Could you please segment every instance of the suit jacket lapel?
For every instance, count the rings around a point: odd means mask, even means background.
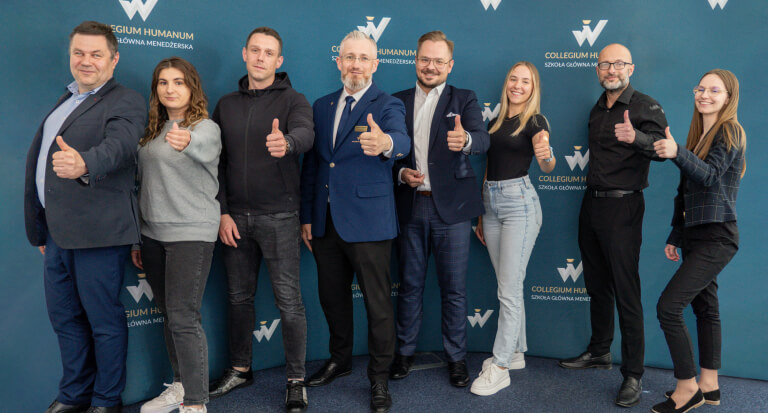
[[[57,136],[62,134],[76,119],[100,101],[104,95],[117,85],[116,81],[111,77],[98,92],[90,96],[76,108],[65,120],[57,134]]]
[[[329,111],[327,117],[327,123],[329,130],[328,135],[330,138],[328,143],[328,147],[331,154],[334,152],[334,137],[333,133],[334,129],[335,116],[337,109],[338,101],[341,95],[343,89],[341,89],[333,95],[329,104]]]
[[[443,117],[445,117],[445,111],[448,104],[451,98],[451,86],[446,85],[438,101],[432,120],[430,128],[429,147],[430,153],[437,139],[438,129]]]
[[[373,83],[360,100],[360,101],[356,103],[347,121],[347,122],[339,132],[337,139],[339,139],[335,147],[338,148],[348,139],[349,139],[350,133],[363,115],[367,116],[368,112],[367,110],[370,105],[379,95],[379,91]],[[342,124],[338,126],[342,128]]]
[[[414,141],[415,137],[414,130],[414,121],[415,111],[414,113],[415,96],[416,90],[414,88],[409,90],[405,97],[404,103],[406,110],[406,124],[408,133],[411,140],[411,150],[408,156],[410,167],[415,170],[415,158]]]

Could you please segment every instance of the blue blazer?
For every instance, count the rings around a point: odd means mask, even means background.
[[[327,206],[331,206],[331,215],[335,229],[345,242],[366,242],[392,239],[397,236],[398,230],[392,180],[392,169],[395,161],[403,158],[409,153],[410,144],[405,125],[405,110],[401,101],[385,93],[372,84],[353,109],[346,127],[339,131],[339,138],[334,149],[332,137],[336,110],[342,89],[318,99],[313,106],[315,129],[314,147],[304,157],[301,179],[301,201],[300,218],[302,224],[312,224],[312,236],[323,237],[325,233]],[[392,158],[365,155],[357,138],[362,133],[359,129],[368,128],[367,116],[370,112],[382,130],[392,138],[393,148]]]
[[[449,150],[446,142],[447,132],[454,129],[455,125],[454,115],[460,115],[462,125],[471,135],[472,143],[470,149],[472,155],[486,153],[490,145],[490,140],[475,93],[471,90],[461,89],[446,84],[437,104],[430,129],[428,157],[428,164],[432,196],[439,216],[447,225],[461,222],[485,214],[479,185],[468,155],[462,151],[454,152]],[[406,184],[398,184],[399,171],[405,167],[416,170],[415,156],[412,151],[408,157],[396,163],[394,173],[398,214],[401,225],[405,225],[411,218],[415,189]],[[414,111],[415,87],[393,94],[404,102],[406,109],[406,124],[411,141],[414,134]]]
[[[96,93],[90,96],[77,107],[64,122],[57,134],[62,136],[65,142],[78,151],[85,161],[89,175],[89,183],[85,184],[81,179],[61,179],[52,170],[52,155],[60,149],[55,140],[51,145],[46,162],[45,183],[45,209],[39,201],[35,179],[37,163],[42,139],[44,120],[38,129],[29,150],[26,165],[24,205],[26,231],[29,242],[34,246],[45,245],[48,232],[59,247],[67,249],[93,248],[134,244],[139,242],[138,209],[135,190],[136,156],[139,139],[143,135],[147,114],[145,101],[140,94],[119,84],[112,78]],[[72,93],[66,92],[46,117],[69,97]]]

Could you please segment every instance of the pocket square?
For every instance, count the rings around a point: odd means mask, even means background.
[[[457,116],[459,114],[452,113],[454,112],[450,112],[445,116],[448,118]]]

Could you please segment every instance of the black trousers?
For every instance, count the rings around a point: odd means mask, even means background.
[[[618,311],[621,335],[622,373],[625,377],[641,378],[644,371],[644,330],[640,280],[638,270],[640,249],[642,240],[642,225],[644,210],[643,193],[635,193],[619,198],[594,198],[588,190],[583,200],[580,214],[578,239],[582,257],[585,283],[590,299],[590,309],[592,336],[587,350],[596,356],[609,353],[614,334],[614,304]]]
[[[721,329],[717,291],[717,276],[738,250],[738,229],[735,221],[724,223],[712,223],[685,228],[683,232],[682,251],[682,263],[662,293],[657,305],[657,314],[669,348],[674,367],[674,376],[678,379],[688,379],[696,377],[696,368],[691,338],[684,321],[683,311],[690,303],[697,320],[697,325],[700,367],[716,370],[721,368]]]
[[[393,307],[391,295],[390,263],[392,240],[350,243],[344,241],[336,231],[328,209],[325,236],[313,238],[312,247],[318,270],[318,284],[320,301],[329,327],[331,360],[342,365],[350,365],[353,348],[353,301],[351,287],[354,275],[356,274],[366,307],[368,326],[368,345],[370,357],[368,368],[368,375],[371,382],[386,381],[395,350],[395,328]]]

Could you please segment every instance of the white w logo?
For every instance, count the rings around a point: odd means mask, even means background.
[[[721,9],[722,10],[725,6],[727,4],[728,0],[708,0],[708,1],[710,5],[713,10],[719,5]]]
[[[488,10],[489,6],[492,6],[495,11],[501,2],[501,0],[480,0],[485,10]]]
[[[132,20],[137,11],[145,22],[152,11],[156,4],[157,4],[158,0],[147,0],[145,4],[140,0],[119,0],[120,3],[128,17]]]
[[[492,110],[490,107],[490,103],[485,103],[482,111],[483,121],[487,121],[496,118],[499,114],[500,108],[500,104],[497,103],[495,107]]]
[[[366,26],[357,26],[358,31],[360,31],[370,36],[377,42],[390,21],[392,19],[389,17],[384,17],[381,21],[378,26],[374,25],[373,21],[374,17],[366,16],[368,21]]]
[[[583,29],[580,31],[572,31],[572,32],[578,43],[581,48],[584,40],[588,40],[590,47],[596,40],[607,23],[607,20],[600,20],[593,31],[589,26],[591,20],[583,20]]]
[[[564,283],[569,277],[575,282],[581,274],[583,269],[581,261],[577,267],[573,267],[572,260],[569,259],[570,262],[567,263],[566,268],[562,268],[558,267],[557,269]]]
[[[467,317],[472,327],[475,327],[478,323],[481,329],[488,320],[494,311],[495,310],[487,310],[484,315],[480,316],[480,309],[475,309],[475,314]]]
[[[583,171],[589,161],[589,150],[587,150],[586,154],[582,155],[578,150],[575,150],[573,156],[565,155],[565,158],[571,170],[574,170],[577,164]]]
[[[274,319],[270,327],[266,326],[267,321],[263,321],[259,324],[261,324],[260,329],[253,331],[253,334],[256,338],[258,342],[261,342],[264,337],[268,341],[270,340],[278,325],[281,319]]]
[[[126,288],[136,302],[139,303],[143,295],[145,295],[149,301],[153,301],[153,293],[151,288],[148,282],[144,279],[140,279],[138,285],[139,286],[126,286]]]

